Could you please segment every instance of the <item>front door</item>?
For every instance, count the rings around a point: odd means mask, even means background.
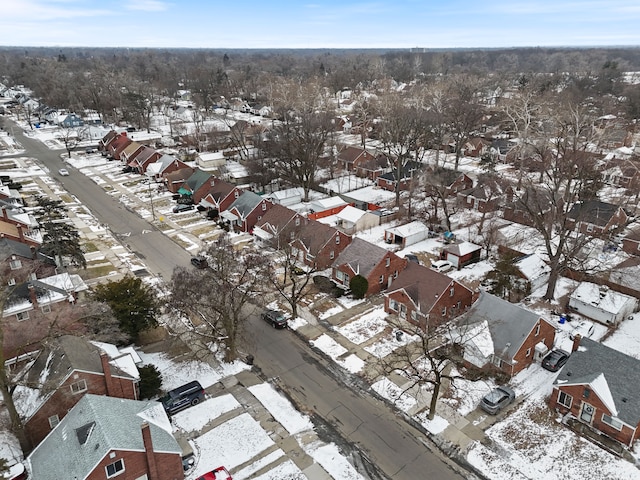
[[[580,420],[585,423],[590,424],[592,423],[593,416],[595,411],[594,407],[589,404],[585,403],[583,403],[580,415]]]

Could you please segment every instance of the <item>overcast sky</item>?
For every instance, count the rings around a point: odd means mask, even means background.
[[[640,46],[640,0],[382,0],[374,1],[332,0],[74,0],[0,0],[0,45],[7,46],[178,47],[209,48],[409,48],[548,46]]]

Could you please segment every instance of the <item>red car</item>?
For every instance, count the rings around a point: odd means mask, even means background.
[[[232,480],[232,478],[228,471],[224,466],[220,466],[212,471],[207,473],[199,477],[195,480]]]

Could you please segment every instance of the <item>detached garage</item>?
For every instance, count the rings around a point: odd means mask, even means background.
[[[603,323],[610,324],[618,324],[637,309],[638,305],[638,300],[634,297],[610,290],[607,286],[594,284],[589,282],[582,282],[574,291],[571,295],[569,301],[569,307],[573,310],[584,316]]]
[[[441,259],[449,261],[455,268],[459,269],[470,264],[479,262],[481,258],[481,253],[482,247],[469,242],[463,242],[455,244],[451,244],[443,248],[441,255]]]
[[[385,243],[400,245],[403,249],[411,245],[427,239],[429,235],[429,228],[420,222],[416,221],[400,226],[387,229],[384,234]]]

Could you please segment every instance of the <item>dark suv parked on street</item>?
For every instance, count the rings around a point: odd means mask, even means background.
[[[160,400],[166,412],[170,415],[190,406],[196,405],[205,399],[205,392],[199,381],[193,381],[188,383],[170,391],[163,397]]]

